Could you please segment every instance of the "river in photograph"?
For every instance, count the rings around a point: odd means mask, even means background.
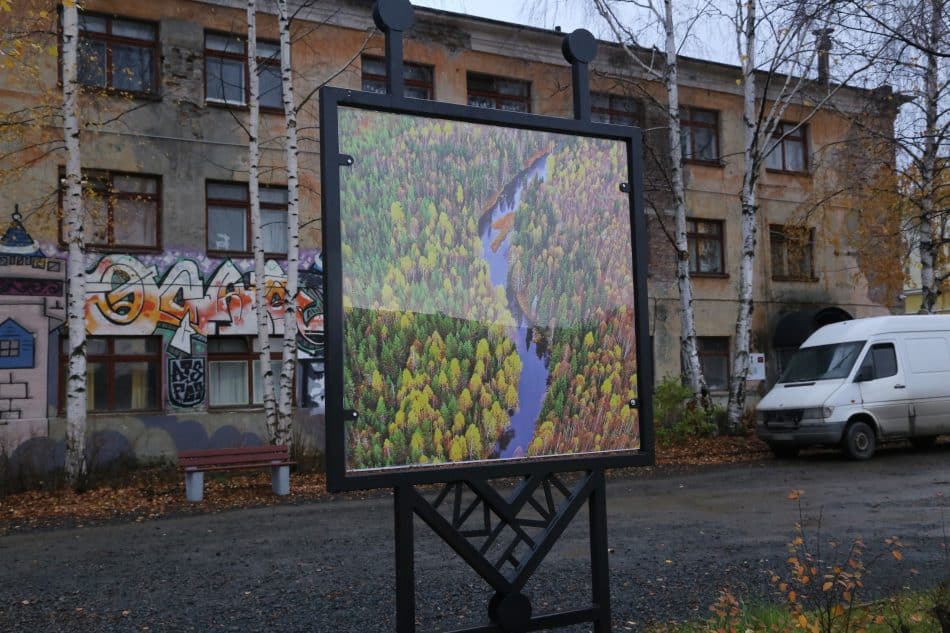
[[[531,328],[508,287],[509,251],[513,231],[509,231],[500,243],[495,242],[503,228],[494,228],[508,215],[518,211],[524,187],[534,179],[545,180],[547,176],[547,154],[536,160],[511,183],[504,190],[492,208],[487,211],[480,224],[480,234],[483,246],[483,255],[489,265],[492,285],[504,287],[510,308],[519,325],[508,330],[523,365],[518,388],[519,407],[511,418],[511,426],[499,442],[498,455],[502,458],[520,457],[526,455],[545,396],[548,375],[547,358],[539,354],[531,338]]]

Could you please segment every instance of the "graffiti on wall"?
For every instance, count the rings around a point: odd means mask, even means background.
[[[25,228],[22,215],[16,211],[0,237],[0,371],[0,451],[10,451],[32,436],[44,436],[47,432],[47,345],[50,331],[61,324],[65,317],[65,260],[47,256]]]
[[[168,400],[174,406],[185,408],[201,404],[205,397],[205,358],[173,358],[168,361]]]
[[[104,255],[88,274],[86,304],[87,331],[92,335],[151,335],[161,328],[175,330],[170,346],[183,354],[190,355],[193,338],[220,335],[257,335],[257,325],[254,272],[244,272],[231,260],[224,260],[207,274],[202,274],[196,259],[180,259],[161,274],[155,264],[124,254]],[[323,327],[321,289],[303,286],[297,297],[297,335],[303,352],[314,353],[314,342],[321,339]],[[268,332],[276,337],[283,334],[286,275],[278,263],[270,259],[266,264],[264,279]]]

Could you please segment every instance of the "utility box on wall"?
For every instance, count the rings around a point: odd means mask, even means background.
[[[764,353],[750,353],[750,370],[746,380],[766,381],[766,358]]]

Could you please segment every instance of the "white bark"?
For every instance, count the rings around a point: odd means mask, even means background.
[[[249,120],[248,124],[249,148],[249,190],[251,226],[254,254],[255,290],[258,346],[263,390],[263,400],[266,427],[270,435],[271,442],[278,443],[277,422],[277,407],[273,374],[271,367],[270,326],[270,315],[265,297],[266,284],[265,259],[259,195],[260,151],[259,139],[260,119],[260,85],[257,62],[256,29],[256,0],[247,0],[247,55],[249,82]]]
[[[86,387],[85,265],[84,258],[85,253],[81,172],[79,115],[77,101],[79,84],[77,78],[78,34],[78,11],[75,2],[63,2],[62,64],[64,137],[67,155],[65,176],[66,182],[64,201],[68,248],[68,298],[67,302],[68,362],[66,392],[66,449],[65,468],[68,479],[74,487],[80,485],[87,468],[85,448],[87,398]]]
[[[943,0],[932,0],[928,3],[931,14],[927,31],[928,43],[924,71],[924,102],[925,118],[924,145],[921,163],[921,186],[922,192],[919,228],[919,253],[921,264],[921,283],[922,301],[919,313],[934,313],[940,288],[935,270],[941,239],[935,239],[933,219],[938,195],[937,168],[939,145],[938,141],[939,97],[939,70],[937,52],[941,48],[943,23]]]
[[[287,280],[285,294],[284,332],[278,408],[278,429],[279,443],[291,444],[292,438],[293,391],[297,350],[297,309],[299,242],[299,200],[297,114],[294,98],[291,62],[290,11],[287,0],[277,0],[279,22],[282,95],[286,129],[286,156],[288,199],[287,228]]]
[[[737,15],[743,18],[737,22],[737,36],[739,56],[742,62],[744,150],[744,168],[742,189],[740,194],[741,216],[741,247],[738,288],[738,313],[736,323],[732,370],[727,410],[729,424],[734,430],[740,426],[745,407],[746,393],[746,382],[749,370],[749,351],[753,297],[757,218],[756,192],[761,158],[756,107],[755,60],[757,19],[756,14],[756,0],[749,1],[737,0]]]
[[[662,72],[652,65],[643,62],[635,49],[626,42],[636,42],[633,30],[622,25],[608,0],[594,0],[595,7],[608,24],[630,59],[650,76],[663,81],[667,95],[668,136],[670,145],[669,182],[673,196],[674,232],[673,245],[677,254],[677,284],[680,302],[680,341],[684,366],[682,370],[696,400],[708,405],[708,391],[698,354],[693,303],[693,289],[690,276],[688,242],[686,224],[688,210],[686,202],[681,137],[678,84],[678,50],[674,17],[673,0],[663,0],[663,11],[652,1],[641,5],[663,29],[665,62]]]
[[[666,62],[665,85],[667,90],[670,152],[670,164],[675,222],[675,246],[677,253],[677,280],[680,302],[680,343],[685,364],[684,371],[695,400],[708,404],[708,391],[699,358],[693,306],[693,290],[690,275],[687,229],[687,210],[682,159],[681,133],[678,94],[678,63],[673,14],[672,0],[664,0],[663,27],[664,25]]]

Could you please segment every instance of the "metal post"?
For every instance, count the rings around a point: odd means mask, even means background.
[[[590,536],[592,584],[592,600],[597,609],[597,613],[594,629],[594,633],[611,633],[611,620],[608,549],[607,539],[606,492],[604,472],[601,468],[591,474],[595,479],[593,490],[589,498],[590,524],[589,530]]]
[[[572,64],[572,82],[574,105],[574,118],[578,120],[589,121],[591,116],[588,63],[595,58],[597,50],[597,44],[592,34],[584,29],[577,29],[563,38],[562,45],[562,52],[566,60]]]
[[[415,633],[415,591],[414,568],[414,545],[412,492],[411,486],[402,485],[394,489],[395,522],[394,527],[395,536],[396,590],[396,633]]]
[[[402,33],[413,24],[413,8],[408,0],[378,0],[373,11],[374,21],[377,27],[385,33],[385,51],[386,83],[388,95],[402,99],[404,94],[403,59],[403,48]]]

